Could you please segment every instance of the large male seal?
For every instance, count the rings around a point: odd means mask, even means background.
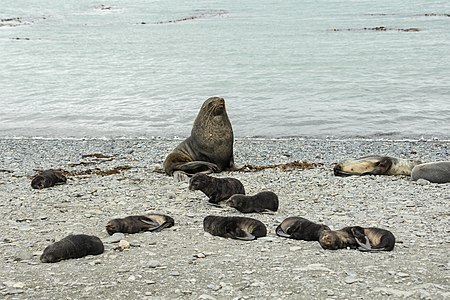
[[[190,179],[189,184],[189,190],[198,190],[202,191],[205,195],[209,197],[209,202],[215,204],[216,204],[231,197],[232,195],[237,194],[245,194],[245,190],[243,185],[238,179],[232,178],[217,178],[201,173],[197,173]]]
[[[434,162],[421,164],[414,167],[411,174],[411,180],[415,181],[419,179],[424,179],[433,183],[450,183],[450,161],[442,161],[440,162]]]
[[[32,188],[37,189],[41,189],[51,187],[55,185],[56,184],[61,184],[66,183],[67,179],[66,178],[61,172],[50,169],[41,172],[33,177],[31,184]]]
[[[237,209],[239,211],[243,213],[263,212],[267,210],[273,211],[277,211],[279,203],[278,196],[274,193],[270,191],[264,191],[256,194],[252,196],[248,196],[238,193],[231,196],[226,202],[226,204]]]
[[[417,165],[422,163],[420,161],[416,161],[386,156],[372,155],[357,159],[344,161],[337,164],[334,168],[334,175],[339,176],[362,175],[411,175],[411,170]]]
[[[159,232],[165,228],[168,228],[174,225],[174,219],[170,216],[159,214],[151,214],[147,215],[138,215],[128,216],[124,218],[113,219],[108,222],[106,226],[106,230],[108,234],[112,235],[117,232],[133,234],[143,231]]]
[[[169,175],[173,175],[179,180],[186,176],[201,172],[211,173],[214,172],[220,172],[227,169],[234,169],[234,164],[233,147],[234,139],[232,127],[225,109],[225,99],[217,97],[211,97],[204,102],[194,122],[191,132],[191,136],[179,144],[166,158],[163,164],[165,172]]]
[[[206,216],[203,222],[203,226],[205,231],[213,235],[222,237],[248,241],[257,239],[257,238],[266,236],[267,232],[266,226],[260,221],[255,219],[244,217],[233,217],[211,216]]]
[[[89,255],[98,255],[104,252],[104,246],[102,242],[99,238],[95,236],[91,236],[83,234],[76,235],[70,235],[66,237],[61,240],[54,243],[45,248],[39,260],[44,263],[51,263],[58,262],[65,259],[80,258]]]
[[[319,241],[320,235],[322,231],[326,230],[330,230],[330,228],[323,224],[317,224],[310,221],[304,218],[300,217],[287,217],[276,229],[276,234],[279,236],[298,240],[313,241]]]

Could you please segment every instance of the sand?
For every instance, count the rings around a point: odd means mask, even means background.
[[[331,170],[337,161],[369,154],[381,154],[405,158],[435,161],[450,159],[450,142],[435,140],[407,140],[401,141],[354,139],[342,140],[320,139],[237,139],[235,145],[235,159],[238,164],[264,165],[300,161],[315,163],[316,167],[309,169],[268,169],[257,172],[224,172],[214,176],[238,178],[244,185],[249,196],[266,189],[275,192],[279,196],[280,210],[272,214],[246,214],[261,221],[267,226],[269,236],[250,242],[238,241],[211,236],[203,231],[202,220],[207,215],[244,215],[230,207],[211,207],[202,191],[189,191],[187,182],[177,183],[170,177],[154,171],[161,168],[163,159],[180,141],[175,139],[18,139],[2,138],[0,142],[0,225],[2,229],[0,241],[0,296],[7,299],[238,299],[446,299],[450,297],[449,274],[449,216],[450,184],[434,184],[422,181],[412,182],[404,176],[335,177]],[[274,232],[277,225],[288,216],[302,216],[312,221],[326,224],[335,229],[350,225],[373,226],[391,230],[398,240],[392,252],[368,253],[353,250],[323,250],[317,242],[298,241],[277,237]],[[107,243],[109,236],[104,228],[109,219],[130,215],[160,212],[175,218],[175,226],[157,233],[127,234],[123,237],[131,246],[123,251],[115,250],[117,243]],[[97,235],[105,242],[105,252],[100,255],[62,261],[54,264],[40,262],[39,257],[46,246],[68,235],[78,233]],[[69,176],[67,184],[41,190],[33,190],[29,183],[38,169],[61,168],[81,175]],[[106,158],[82,157],[93,153],[104,154]]]

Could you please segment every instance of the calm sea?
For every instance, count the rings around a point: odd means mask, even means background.
[[[138,137],[160,136],[168,137],[189,135],[192,123],[203,101],[212,96],[223,96],[237,137],[254,136],[279,137],[283,136],[334,137],[360,136],[367,137],[450,137],[450,0],[282,0],[225,0],[204,0],[196,1],[174,0],[59,1],[41,0],[2,0],[0,10],[0,136],[89,137],[119,136]]]

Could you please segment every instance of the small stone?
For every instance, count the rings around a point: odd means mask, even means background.
[[[124,239],[125,235],[122,233],[114,233],[114,234],[107,238],[102,242],[106,243],[116,243]]]
[[[400,272],[399,271],[396,275],[400,277],[409,277],[410,275],[406,273]]]
[[[355,277],[353,276],[349,276],[345,278],[345,283],[350,284],[360,281]]]
[[[302,247],[298,246],[293,246],[289,248],[289,251],[297,251],[302,249]]]
[[[214,291],[217,291],[221,289],[221,286],[219,285],[214,284],[210,284],[206,286],[208,287],[208,288]]]
[[[421,178],[416,181],[417,183],[418,184],[423,186],[428,185],[431,183],[427,180]]]
[[[118,246],[119,250],[123,250],[131,248],[130,247],[130,243],[128,241],[124,240],[120,240]]]
[[[129,276],[127,280],[130,281],[135,281],[136,279],[137,278],[133,275]]]
[[[180,273],[176,271],[169,273],[169,275],[174,276],[180,276]]]
[[[207,256],[203,253],[197,253],[199,254],[195,254],[194,257],[199,258],[204,258]]]
[[[201,295],[200,295],[198,299],[207,300],[216,300],[216,298],[212,297],[212,296],[204,294],[203,294]]]
[[[152,260],[148,261],[148,267],[151,268],[155,268],[161,266],[159,262],[155,260]]]

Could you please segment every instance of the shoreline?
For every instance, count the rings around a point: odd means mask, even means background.
[[[207,204],[207,197],[199,191],[189,191],[185,182],[177,183],[170,177],[155,172],[167,154],[180,140],[149,139],[141,140],[74,140],[8,139],[0,138],[0,169],[9,169],[12,173],[0,172],[0,205],[2,236],[0,243],[2,259],[0,294],[7,298],[60,299],[76,294],[78,298],[116,299],[125,297],[145,299],[358,299],[374,298],[443,299],[450,297],[448,249],[450,184],[417,183],[404,176],[335,177],[331,172],[335,162],[368,154],[383,154],[427,161],[450,159],[450,145],[445,141],[333,140],[289,139],[285,140],[235,139],[235,157],[238,164],[274,164],[299,160],[322,164],[312,169],[268,169],[256,172],[223,172],[214,176],[238,178],[243,184],[249,196],[263,190],[271,190],[278,195],[280,203],[278,212],[271,214],[245,214],[262,222],[267,226],[268,236],[251,242],[245,242],[214,237],[203,232],[202,221],[206,215],[244,215],[229,207],[217,208]],[[115,244],[105,244],[105,254],[51,264],[39,263],[39,255],[46,246],[72,233],[94,234],[104,241],[108,238],[104,225],[111,219],[129,215],[157,212],[166,214],[175,218],[175,226],[156,233],[126,234],[125,239],[133,246],[123,251],[113,250]],[[348,225],[373,226],[390,230],[398,240],[393,251],[380,253],[365,253],[353,250],[324,251],[318,243],[285,239],[275,235],[275,227],[288,216],[302,216],[314,222],[321,222],[336,230]],[[32,190],[30,177],[39,169],[62,167],[69,170],[110,169],[127,164],[131,168],[109,176],[90,175],[70,176],[66,184],[43,190]],[[97,153],[113,156],[111,160],[82,156]]]

